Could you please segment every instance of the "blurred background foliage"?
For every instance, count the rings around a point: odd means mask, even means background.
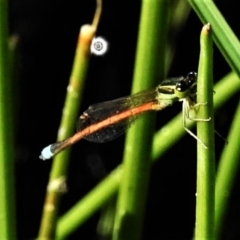
[[[90,23],[95,10],[95,1],[20,1],[14,0],[9,2],[10,34],[18,37],[18,51],[14,87],[16,103],[15,107],[16,143],[16,171],[18,239],[33,239],[37,234],[39,226],[47,181],[52,160],[44,162],[38,159],[41,149],[48,144],[55,141],[60,119],[77,39],[80,26],[86,23]],[[143,239],[192,239],[195,221],[196,161],[196,142],[191,136],[187,135],[170,151],[166,153],[161,162],[157,162],[152,170],[144,229]],[[130,93],[141,3],[140,1],[123,2],[104,0],[103,5],[103,10],[97,34],[105,38],[109,43],[109,50],[107,54],[101,57],[92,56],[90,63],[87,81],[80,113],[92,104],[124,96]],[[60,211],[61,215],[72,206],[116,166],[121,162],[124,140],[124,136],[104,144],[91,143],[84,140],[79,142],[73,148],[72,160],[70,165],[67,194],[63,198]],[[184,26],[180,28],[173,28],[168,37],[168,43],[176,50],[167,76],[180,76],[197,69],[199,57],[199,38],[202,24],[195,13],[191,11]],[[240,239],[240,234],[238,226],[240,219],[239,193],[238,188],[240,183],[238,177],[232,196],[225,227],[223,239]],[[215,114],[215,128],[221,135],[226,136],[240,96],[236,96]],[[238,9],[234,0],[220,0],[215,3],[226,19],[238,38],[240,38],[240,30],[238,20]],[[102,239],[96,236],[99,213],[93,217],[68,239]],[[231,69],[215,46],[214,51],[214,77],[215,81],[226,75]],[[162,126],[181,110],[181,103],[158,113],[156,130]],[[224,143],[221,138],[216,137],[216,159],[219,159]],[[158,221],[152,221],[155,216],[160,216]],[[161,221],[161,230],[158,229]]]

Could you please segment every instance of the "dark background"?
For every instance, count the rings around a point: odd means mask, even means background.
[[[43,147],[55,141],[60,119],[77,39],[80,26],[86,23],[91,23],[95,8],[95,1],[23,1],[11,0],[9,8],[10,33],[19,36],[18,61],[16,71],[16,80],[14,85],[16,114],[16,172],[18,239],[25,240],[32,239],[37,236],[40,221],[46,186],[51,165],[51,160],[43,162],[38,157]],[[174,148],[171,152],[166,153],[163,159],[157,163],[152,171],[149,192],[143,239],[192,239],[195,220],[196,162],[196,142],[191,136],[187,135]],[[107,39],[110,45],[108,53],[102,57],[92,56],[82,106],[79,113],[86,109],[91,104],[112,99],[126,95],[130,93],[140,10],[140,1],[114,1],[104,0],[103,5],[103,11],[98,31],[98,35]],[[61,215],[90,190],[108,173],[121,162],[124,140],[124,136],[104,144],[95,144],[83,140],[74,146],[68,182],[68,192],[63,198],[60,211]],[[192,70],[197,70],[199,54],[199,37],[202,25],[195,13],[191,12],[186,24],[176,37],[176,54],[168,76],[181,76]],[[238,180],[231,201],[223,239],[240,239],[238,223],[240,219],[239,202]],[[227,136],[229,125],[239,99],[236,97],[223,108],[216,112],[216,128],[222,136]],[[216,3],[237,36],[240,37],[239,18],[239,10],[234,2],[225,0]],[[96,232],[96,226],[100,215],[98,213],[79,229],[70,239],[101,239]],[[216,81],[231,70],[217,49],[215,47],[214,58],[214,77]],[[181,110],[181,103],[158,114],[157,129]],[[218,158],[224,145],[222,139],[216,137],[216,160]]]

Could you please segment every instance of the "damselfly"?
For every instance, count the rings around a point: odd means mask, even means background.
[[[165,80],[153,90],[144,91],[127,97],[123,97],[115,100],[104,102],[90,106],[79,118],[77,125],[77,133],[67,139],[50,145],[43,149],[41,153],[40,158],[44,160],[50,158],[76,142],[83,138],[93,142],[103,143],[112,140],[125,132],[126,130],[137,117],[145,112],[153,110],[158,111],[163,109],[178,101],[183,101],[183,123],[185,130],[205,146],[200,139],[197,138],[191,131],[186,128],[185,117],[189,118],[189,109],[195,105],[196,101],[196,91],[197,87],[196,82],[196,78],[197,74],[194,72],[190,72],[184,77],[171,78]]]

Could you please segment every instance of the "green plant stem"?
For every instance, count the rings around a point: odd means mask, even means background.
[[[149,174],[151,163],[150,161],[152,140],[154,131],[155,114],[146,114],[130,129],[127,135],[124,153],[124,166],[123,175],[119,191],[113,235],[113,240],[128,239],[135,240],[140,239],[142,231],[142,225],[145,208],[145,202],[147,194]],[[142,5],[140,23],[134,74],[132,93],[152,87],[156,84],[156,80],[159,76],[163,79],[164,71],[164,51],[167,21],[168,5],[166,1],[158,0],[143,0]]]
[[[110,199],[115,196],[120,183],[121,178],[122,174],[122,167],[120,166],[114,170],[111,174],[95,187],[95,188],[73,207],[63,216],[60,219],[57,226],[57,233],[56,238],[59,240],[64,239],[74,231],[99,209],[107,203],[106,199]]]
[[[67,138],[74,132],[74,128],[78,115],[78,110],[83,90],[83,86],[86,75],[88,69],[88,65],[90,56],[90,48],[91,42],[95,34],[96,30],[95,26],[86,25],[81,28],[80,33],[72,71],[69,84],[61,121],[59,129],[58,134],[57,140],[60,141]],[[69,162],[70,148],[60,153],[54,157],[53,165],[51,170],[50,177],[47,189],[47,194],[45,200],[43,213],[38,239],[55,239],[55,231],[58,214],[59,205],[62,195],[65,191],[65,187]]]
[[[98,222],[97,229],[97,233],[100,239],[111,239],[113,230],[114,221],[116,209],[116,203],[117,195],[115,195],[102,207],[101,211],[101,215]],[[120,181],[119,182],[120,184]]]
[[[196,240],[205,239],[213,239],[214,207],[214,200],[215,178],[215,171],[214,126],[213,96],[213,88],[212,65],[212,55],[213,49],[211,35],[211,29],[210,24],[206,24],[203,28],[201,33],[200,44],[201,48],[200,53],[199,65],[198,69],[197,102],[200,104],[197,116],[198,119],[205,119],[212,118],[208,121],[203,121],[201,120],[197,122],[197,137],[207,146],[207,150],[198,140],[197,155],[197,190],[196,213],[196,219],[195,238]]]
[[[14,148],[13,125],[13,108],[12,104],[13,102],[12,89],[11,68],[10,55],[8,43],[9,38],[8,33],[8,9],[6,0],[1,0],[0,3],[0,239],[9,239],[13,240],[16,239],[15,201],[14,172]]]
[[[230,66],[238,75],[240,78],[240,43],[239,41],[214,3],[212,0],[202,0],[204,1],[196,0],[188,0],[196,13],[204,24],[210,23],[212,28],[213,34],[213,38],[216,44],[226,60]]]
[[[175,51],[176,47],[176,43],[177,37],[181,31],[185,24],[188,18],[191,8],[187,0],[183,0],[181,1],[177,0],[173,0],[170,5],[169,16],[169,27],[168,31],[169,31],[168,35],[171,38],[167,39],[165,54],[165,76],[169,75],[167,74],[174,58]]]
[[[239,171],[240,157],[239,159],[240,154],[240,150],[239,146],[240,140],[240,102],[239,102],[231,128],[228,138],[229,142],[225,147],[220,159],[220,163],[218,169],[216,182],[215,195],[215,239],[222,239],[221,234],[223,230],[224,217],[225,217],[228,206],[229,201],[234,184],[236,178]]]
[[[63,239],[67,238],[69,234],[75,230],[89,218],[105,204],[111,198],[117,193],[122,175],[122,169],[118,167],[104,180],[99,184],[82,199],[73,207],[59,219],[57,227],[56,239]],[[152,147],[152,163],[156,162],[162,156],[187,133],[181,126],[182,124],[182,113],[180,113],[163,127],[154,135],[154,139]],[[214,103],[215,109],[218,109],[222,106],[235,94],[239,91],[239,83],[237,75],[233,72],[231,72],[218,82],[214,87],[216,93],[214,96]],[[192,122],[187,126],[190,128],[194,126],[194,122]],[[101,204],[96,204],[95,199],[100,199]],[[105,194],[104,190],[109,189],[109,192]],[[99,198],[99,193],[103,197]],[[172,132],[174,132],[174,136],[173,138]]]

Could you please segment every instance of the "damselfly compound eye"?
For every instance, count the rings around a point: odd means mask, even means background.
[[[187,90],[188,88],[188,86],[184,80],[179,81],[176,85],[176,90],[180,92],[183,92]]]
[[[187,77],[190,83],[191,82],[192,83],[196,81],[197,73],[195,72],[189,72],[187,76]]]
[[[177,82],[176,86],[176,90],[180,92],[183,92],[191,88],[191,86],[194,86],[192,85],[196,83],[196,81],[197,73],[195,72],[189,72],[186,77],[187,78],[182,79],[181,81]]]

